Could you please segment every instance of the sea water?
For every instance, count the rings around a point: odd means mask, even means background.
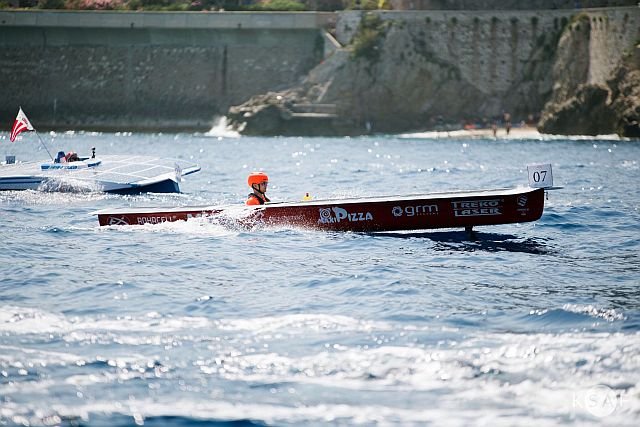
[[[353,138],[253,138],[196,134],[64,133],[42,135],[52,151],[73,150],[83,154],[147,154],[197,161],[203,171],[183,178],[182,194],[108,195],[92,192],[62,193],[29,191],[0,193],[0,425],[275,425],[279,426],[322,425],[637,425],[640,414],[640,142],[614,139],[516,138],[481,139],[380,136]],[[372,234],[319,232],[288,227],[238,230],[207,220],[128,227],[99,227],[94,210],[125,207],[242,204],[249,190],[245,179],[252,170],[265,170],[270,176],[269,196],[273,201],[299,200],[308,192],[316,199],[511,187],[527,184],[526,165],[552,162],[555,185],[563,188],[549,192],[542,218],[534,223],[478,227],[473,240],[461,230]],[[16,161],[47,156],[32,134],[13,144],[2,134],[0,154],[16,154]]]

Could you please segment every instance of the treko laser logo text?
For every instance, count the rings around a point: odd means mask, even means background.
[[[502,215],[502,199],[492,199],[490,200],[480,200],[458,201],[453,201],[451,202],[455,217],[483,216]]]

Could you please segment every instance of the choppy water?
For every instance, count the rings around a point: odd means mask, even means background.
[[[93,145],[99,154],[150,153],[198,160],[204,169],[182,182],[184,194],[131,196],[21,192],[0,193],[0,424],[33,425],[474,425],[638,425],[640,406],[640,142],[582,139],[506,140],[421,139],[408,137],[324,138],[233,138],[202,135],[75,134],[55,134],[51,148],[88,152]],[[297,200],[307,191],[316,197],[393,194],[526,185],[526,164],[548,162],[554,165],[555,184],[565,188],[551,193],[540,222],[479,228],[475,242],[459,231],[380,234],[325,233],[292,229],[235,230],[202,221],[151,226],[99,228],[93,210],[111,207],[241,203],[246,196],[245,177],[254,168],[269,172],[271,200]],[[0,154],[46,157],[33,138],[12,145],[3,133]]]

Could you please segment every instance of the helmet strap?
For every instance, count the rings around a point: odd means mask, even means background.
[[[259,193],[262,199],[266,199],[265,193],[259,190],[259,188],[260,184],[252,184],[252,190],[253,188],[254,192]]]

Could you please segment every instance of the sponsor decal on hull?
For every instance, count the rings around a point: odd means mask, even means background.
[[[459,201],[453,201],[451,202],[455,217],[493,216],[501,215],[503,207],[502,205],[503,201],[502,199],[492,199],[490,200],[481,200]]]
[[[521,216],[525,216],[529,213],[529,208],[527,207],[528,199],[526,195],[521,195],[517,198],[516,202],[518,206],[517,210],[520,214]]]
[[[118,217],[110,216],[109,218],[108,225],[130,225],[126,218],[124,217]]]
[[[438,215],[438,207],[435,203],[430,205],[416,205],[418,206],[409,205],[404,207],[398,206],[393,207],[392,212],[393,216],[397,217],[404,216],[408,217],[430,215]]]
[[[136,218],[137,220],[137,224],[139,225],[150,224],[158,224],[166,222],[171,222],[175,220],[176,219],[158,216],[141,216]]]
[[[356,222],[363,221],[373,221],[373,215],[369,212],[349,212],[345,209],[340,207],[334,207],[330,208],[319,208],[319,218],[318,223],[323,224],[328,224],[339,223],[342,221]]]

